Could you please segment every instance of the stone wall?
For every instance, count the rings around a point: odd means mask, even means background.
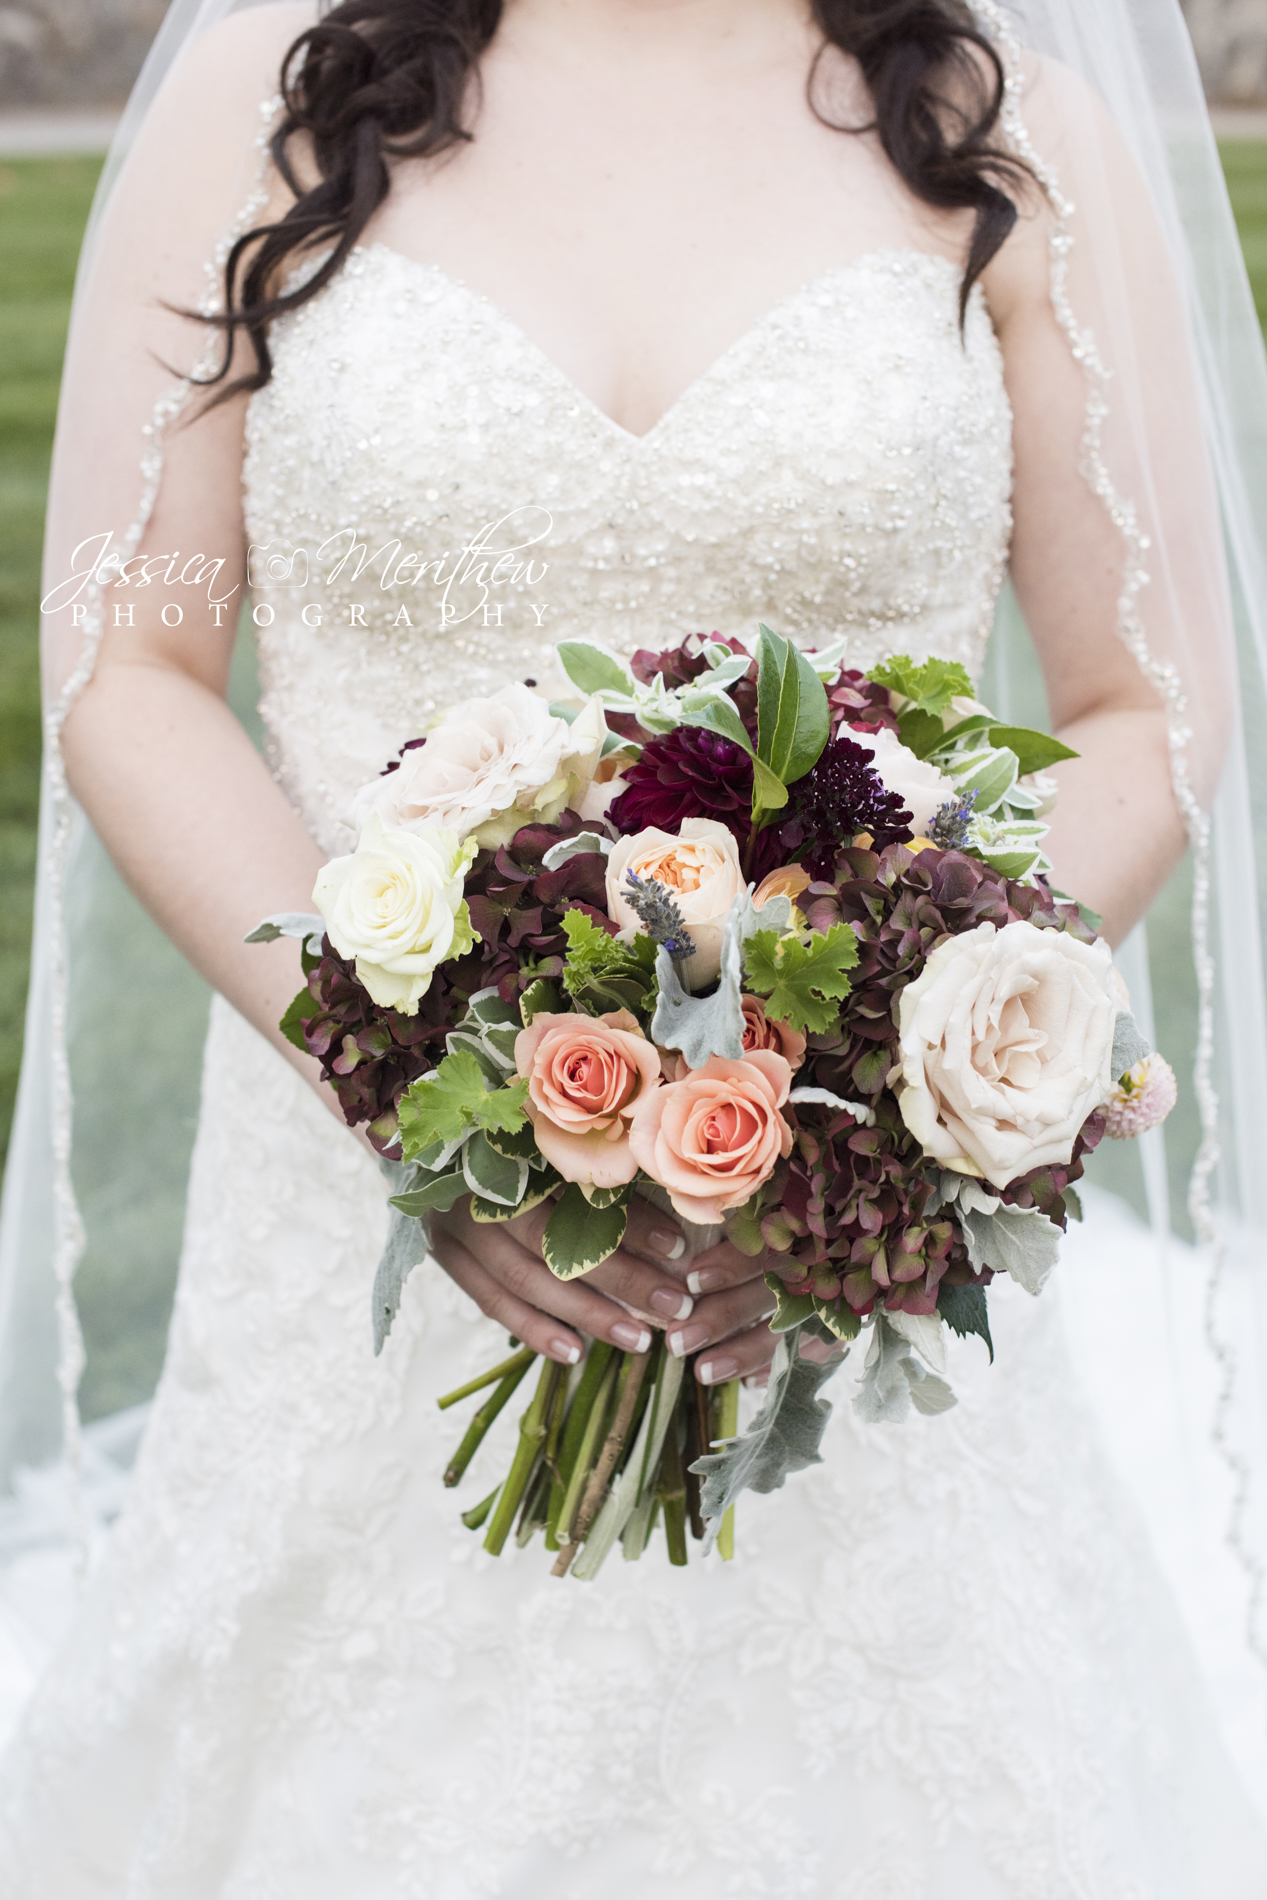
[[[1198,55],[1208,95],[1213,101],[1259,103],[1267,99],[1267,0],[1184,0],[1184,9]]]
[[[124,102],[166,9],[166,0],[0,0],[0,104],[10,106],[108,106]]]
[[[112,105],[125,99],[165,9],[165,0],[0,0],[0,105]],[[1210,97],[1221,100],[1267,101],[1267,0],[1183,0]]]

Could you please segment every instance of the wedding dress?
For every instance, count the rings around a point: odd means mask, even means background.
[[[613,1557],[593,1584],[552,1579],[538,1546],[490,1560],[458,1515],[496,1482],[516,1420],[512,1405],[455,1492],[440,1477],[466,1419],[434,1400],[498,1356],[505,1339],[433,1264],[415,1270],[384,1356],[370,1354],[367,1293],[385,1224],[383,1179],[272,1048],[221,1002],[210,1031],[186,1237],[168,1358],[128,1502],[72,1632],[29,1709],[0,1780],[0,1894],[10,1900],[458,1900],[499,1893],[517,1900],[730,1900],[1187,1900],[1267,1895],[1267,1843],[1222,1753],[1176,1611],[1104,1454],[1064,1343],[1058,1296],[992,1289],[997,1363],[972,1339],[951,1353],[957,1410],[897,1427],[862,1427],[849,1410],[855,1364],[837,1375],[823,1464],[738,1509],[738,1556],[671,1571],[657,1547],[635,1568]],[[293,562],[259,637],[264,713],[279,778],[329,853],[349,847],[341,819],[351,793],[442,707],[514,677],[552,685],[555,641],[581,634],[629,652],[703,630],[752,634],[760,620],[811,645],[848,632],[856,665],[896,650],[981,664],[1008,547],[1012,435],[999,351],[979,289],[960,342],[955,265],[915,250],[880,251],[832,269],[770,310],[640,438],[603,415],[497,307],[435,268],[371,244],[314,300],[275,328],[273,380],[251,402],[244,483],[249,540]],[[396,538],[435,561],[497,523],[500,547],[535,533],[534,570],[480,600],[477,579],[449,595],[464,617],[442,624],[442,587],[350,562],[332,579],[298,560],[352,530],[371,554]]]

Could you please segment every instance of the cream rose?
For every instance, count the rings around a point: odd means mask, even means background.
[[[528,1109],[539,1150],[566,1180],[609,1189],[631,1181],[638,1170],[628,1140],[628,1123],[642,1095],[660,1085],[660,1055],[654,1045],[644,1037],[632,1013],[623,1010],[592,1019],[583,1015],[542,1013],[514,1041],[517,1073],[529,1081]]]
[[[523,824],[553,821],[566,806],[582,801],[598,763],[607,727],[597,698],[589,701],[572,724],[551,714],[545,702],[525,686],[513,682],[487,698],[473,699],[450,709],[422,747],[407,751],[398,769],[362,788],[349,814],[351,824],[362,825],[370,811],[377,811],[390,827],[409,828],[437,824],[487,847],[507,842]]]
[[[630,1127],[630,1147],[639,1167],[668,1191],[673,1208],[683,1218],[702,1225],[719,1223],[725,1211],[742,1206],[772,1173],[777,1161],[791,1151],[792,1131],[780,1111],[789,1094],[792,1070],[784,1057],[770,1050],[756,1050],[737,1060],[714,1056],[700,1069],[643,1095],[636,1105]]]
[[[920,759],[886,727],[873,732],[846,728],[841,734],[871,752],[871,765],[889,792],[898,794],[912,815],[914,833],[924,833],[940,808],[956,795],[953,783],[933,765]]]
[[[1068,1163],[1081,1124],[1112,1093],[1111,1060],[1116,1012],[1109,947],[1101,939],[1088,946],[1067,933],[1016,920],[1000,930],[990,922],[943,942],[932,952],[920,976],[901,993],[898,1016],[901,1062],[897,1092],[903,1120],[926,1152],[948,1169],[986,1178],[998,1189],[1042,1163]]]
[[[606,889],[609,916],[620,926],[620,940],[630,942],[642,926],[626,899],[626,872],[659,882],[672,892],[696,947],[696,954],[683,965],[687,983],[696,987],[715,979],[719,972],[725,919],[736,896],[746,888],[735,838],[725,825],[709,819],[684,820],[677,836],[653,826],[616,842],[607,861]]]
[[[474,841],[460,842],[452,831],[434,824],[415,830],[386,827],[378,813],[368,815],[356,852],[326,864],[318,876],[312,898],[324,919],[330,939],[341,956],[355,959],[357,974],[376,1003],[412,1016],[439,963],[465,954],[476,941],[463,895],[463,878],[476,852]]]

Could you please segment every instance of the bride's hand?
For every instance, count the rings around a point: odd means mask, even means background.
[[[535,1350],[563,1363],[575,1363],[583,1347],[580,1332],[628,1351],[644,1350],[651,1340],[650,1324],[666,1329],[670,1349],[679,1356],[700,1352],[696,1373],[706,1385],[761,1372],[768,1364],[775,1344],[764,1322],[775,1304],[763,1280],[763,1261],[748,1259],[726,1242],[679,1266],[686,1244],[671,1217],[639,1200],[632,1204],[624,1244],[596,1269],[571,1282],[559,1281],[542,1260],[542,1236],[552,1208],[547,1203],[513,1220],[494,1224],[474,1221],[465,1197],[449,1212],[433,1217],[432,1253],[444,1269],[487,1315]]]

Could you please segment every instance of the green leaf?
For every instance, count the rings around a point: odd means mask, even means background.
[[[776,1296],[776,1311],[767,1323],[771,1332],[780,1333],[801,1325],[815,1317],[815,1300],[812,1294],[792,1295],[778,1274],[771,1272],[764,1276],[766,1286]]]
[[[848,1342],[857,1337],[861,1329],[861,1318],[847,1306],[822,1300],[814,1297],[815,1314],[828,1334],[839,1341]]]
[[[280,1020],[279,1026],[284,1036],[301,1052],[308,1054],[302,1031],[302,1021],[316,1013],[316,1006],[309,990],[305,988],[294,997]]]
[[[761,625],[758,652],[758,757],[785,786],[804,776],[818,759],[828,738],[830,718],[825,689],[811,664],[792,643]]]
[[[826,934],[814,932],[807,946],[795,937],[779,938],[774,932],[759,931],[745,941],[744,954],[749,989],[767,998],[766,1014],[773,1021],[786,1021],[793,1029],[825,1034],[835,1026],[839,1016],[838,1002],[849,994],[850,980],[846,973],[858,962],[858,943],[851,926],[842,923],[833,926]]]
[[[635,681],[627,665],[607,649],[589,641],[564,641],[558,646],[557,651],[565,672],[578,690],[587,695],[598,692],[612,692],[625,697],[635,694]]]
[[[523,993],[520,999],[520,1006],[523,1024],[527,1028],[538,1014],[559,1013],[563,1001],[555,984],[546,979],[537,978]]]
[[[448,1211],[469,1190],[463,1172],[459,1169],[430,1180],[423,1187],[407,1190],[391,1198],[390,1204],[402,1214],[418,1220],[431,1211]]]
[[[599,1187],[581,1183],[581,1190],[590,1206],[595,1209],[604,1210],[617,1206],[628,1207],[633,1195],[633,1189],[631,1183],[609,1188]]]
[[[987,1343],[991,1364],[994,1357],[992,1339],[989,1327],[986,1292],[984,1286],[956,1286],[943,1284],[938,1290],[937,1311],[948,1327],[960,1337],[979,1336]]]
[[[485,1138],[498,1154],[512,1159],[540,1163],[541,1159],[536,1143],[534,1130],[530,1120],[525,1120],[524,1124],[513,1132],[504,1129],[490,1128],[485,1131]]]
[[[907,709],[899,716],[900,740],[918,757],[925,758],[942,747],[945,741],[942,719],[938,715],[914,709]],[[865,735],[858,734],[858,741],[865,744]]]
[[[467,1047],[446,1055],[434,1072],[414,1082],[400,1099],[399,1113],[404,1159],[410,1161],[432,1146],[460,1139],[469,1128],[478,1126],[515,1132],[527,1119],[523,1106],[527,1093],[527,1079],[518,1079],[490,1092],[487,1088],[485,1073],[475,1053]]]
[[[1041,854],[1035,850],[1002,852],[991,850],[981,853],[991,867],[1003,877],[1015,880],[1025,877],[1031,870]]]
[[[725,696],[697,694],[683,700],[682,723],[716,732],[744,750],[752,760],[754,773],[753,810],[777,810],[787,803],[787,789],[781,780],[755,752],[745,727],[733,703]]]
[[[870,1347],[852,1406],[857,1416],[867,1423],[895,1423],[903,1421],[912,1406],[925,1415],[936,1415],[957,1403],[948,1385],[913,1356],[910,1343],[882,1311],[876,1311]]]
[[[1007,748],[993,748],[971,756],[966,773],[961,766],[952,772],[957,792],[961,795],[974,788],[977,792],[976,812],[985,814],[998,804],[1015,783],[1020,771],[1016,754]]]
[[[894,655],[867,674],[868,679],[913,701],[915,710],[941,716],[948,708],[956,696],[972,697],[973,689],[970,677],[960,664],[932,658],[918,665],[908,655]]]
[[[466,1143],[463,1155],[464,1175],[472,1193],[501,1206],[517,1209],[528,1184],[528,1165],[525,1159],[505,1157],[491,1146],[482,1130],[476,1130]]]
[[[545,1229],[542,1246],[543,1257],[553,1273],[562,1280],[570,1280],[601,1264],[619,1245],[626,1231],[627,1213],[625,1206],[614,1206],[605,1210],[594,1209],[575,1183],[565,1188]]]
[[[1017,756],[1020,776],[1040,771],[1057,762],[1080,757],[1078,753],[1053,737],[1040,731],[1012,726],[996,725],[989,728],[990,743],[997,747],[1006,747]]]

